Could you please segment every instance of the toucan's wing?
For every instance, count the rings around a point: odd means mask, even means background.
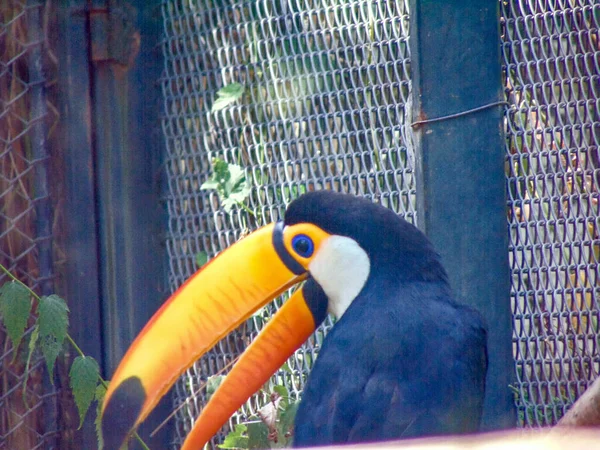
[[[418,430],[428,423],[436,419],[428,413],[426,408],[411,404],[402,401],[402,390],[407,388],[406,384],[401,385],[390,373],[385,374],[379,373],[370,378],[365,386],[361,410],[356,416],[348,435],[347,442],[354,442],[378,440],[388,440],[403,437],[411,437],[418,434]],[[413,389],[419,389],[421,386],[413,386]]]
[[[329,336],[310,375],[311,382],[307,384],[296,418],[296,425],[294,433],[294,445],[299,447],[319,445],[340,444],[398,438],[409,428],[424,411],[415,409],[412,405],[401,402],[402,390],[407,388],[407,384],[402,384],[393,371],[379,369],[374,373],[372,365],[357,363],[361,359],[361,353],[353,353],[357,361],[351,361],[352,357],[348,358],[349,354],[339,350],[339,345],[334,348],[328,344],[333,336]]]
[[[423,392],[425,387],[421,385],[411,385],[405,380],[400,380],[395,370],[377,370],[374,374],[368,366],[361,370],[344,358],[340,358],[339,364],[335,362],[336,357],[327,352],[324,358],[320,357],[311,375],[312,380],[316,377],[324,381],[317,385],[310,383],[303,395],[303,399],[298,412],[294,437],[294,444],[298,447],[331,444],[340,444],[378,440],[395,439],[417,435],[424,426],[430,425],[434,418],[426,406],[413,401],[414,395],[405,391]],[[332,393],[328,397],[322,396],[323,392]]]

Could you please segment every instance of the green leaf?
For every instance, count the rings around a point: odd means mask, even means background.
[[[29,370],[32,357],[35,350],[36,345],[39,338],[39,327],[37,324],[33,329],[29,342],[28,349],[28,353],[24,372],[23,393],[23,401],[26,406],[27,404],[27,386],[29,375]]]
[[[99,365],[93,357],[78,356],[73,362],[69,373],[70,385],[79,414],[80,422],[79,429],[83,424],[84,420],[88,410],[95,396],[95,392],[99,378]]]
[[[229,168],[231,175],[228,185],[229,198],[233,198],[237,201],[242,202],[250,195],[251,191],[251,187],[246,179],[246,175],[244,169],[240,166],[231,164]]]
[[[289,397],[289,392],[287,388],[285,386],[281,385],[276,385],[274,386],[273,387],[273,391],[277,393],[282,399],[288,399]]]
[[[38,309],[39,319],[38,319],[41,336],[52,335],[56,337],[58,341],[62,342],[66,336],[69,321],[68,316],[69,309],[64,299],[56,295],[41,297]]]
[[[227,97],[234,97],[239,98],[244,92],[245,88],[242,84],[238,83],[232,83],[227,85],[220,89],[217,93],[218,96]]]
[[[208,377],[206,385],[207,395],[209,399],[216,391],[225,378],[225,376],[221,375],[216,375]]]
[[[297,402],[292,402],[285,406],[283,410],[280,414],[280,418],[278,426],[278,433],[281,439],[285,439],[285,446],[291,446],[291,443],[293,435],[293,430],[295,418],[300,401],[295,401]]]
[[[245,171],[241,166],[234,164],[230,164],[218,158],[214,158],[212,163],[213,167],[213,174],[210,180],[206,181],[201,187],[201,189],[216,189],[219,195],[221,206],[226,213],[230,213],[233,207],[237,205],[243,205],[250,194],[252,190],[246,179]]]
[[[242,203],[247,199],[251,192],[251,188],[249,185],[245,184],[243,186],[237,187],[235,191],[234,191],[229,195],[229,199],[233,200],[239,203]]]
[[[94,424],[95,424],[96,432],[98,443],[98,449],[102,450],[104,443],[102,433],[101,421],[102,415],[101,416],[103,402],[106,392],[106,388],[101,382],[96,386],[95,393],[95,399],[97,403],[96,410],[96,418]]]
[[[231,177],[230,168],[230,164],[223,160],[219,158],[213,158],[213,179],[224,185]]]
[[[220,198],[226,198],[230,192],[229,181],[231,179],[230,166],[228,163],[223,160],[215,157],[212,162],[213,174],[209,180],[202,184],[201,189],[208,190],[214,189],[217,190]]]
[[[226,212],[229,213],[233,206],[239,205],[243,205],[246,200],[251,192],[251,187],[246,184],[236,187],[234,191],[230,191],[230,192],[226,199],[222,200],[221,205]]]
[[[219,184],[218,181],[211,179],[203,183],[200,188],[202,190],[216,190],[219,188]]]
[[[204,266],[208,261],[208,254],[205,252],[198,252],[196,255],[196,264],[198,268],[200,268]]]
[[[21,284],[14,281],[11,281],[4,284],[0,290],[0,312],[4,326],[10,339],[13,344],[13,361],[17,355],[19,346],[30,315],[32,306],[29,291]]]
[[[55,362],[62,348],[63,343],[67,333],[68,323],[68,308],[64,300],[56,295],[52,295],[41,298],[38,307],[38,321],[40,341],[40,346],[46,361],[51,381],[53,378],[53,370]]]
[[[230,175],[228,182],[228,192],[237,192],[238,188],[245,180],[245,173],[244,169],[240,166],[235,164],[229,164],[228,170]]]
[[[248,449],[248,442],[249,438],[246,434],[247,430],[247,426],[243,424],[237,424],[234,429],[225,438],[223,444],[218,445],[222,449]]]
[[[221,202],[221,206],[226,213],[230,213],[233,207],[233,206],[237,205],[237,201],[229,197],[224,199]]]
[[[289,364],[290,363],[286,361],[281,368],[281,370],[288,373],[293,375],[293,373],[294,373]]]
[[[268,449],[272,446],[269,440],[269,430],[267,426],[262,422],[253,422],[247,424],[248,443],[247,446],[248,449]]]
[[[213,103],[211,110],[212,113],[222,110],[237,99],[232,97],[217,97]]]
[[[217,93],[217,98],[212,105],[211,112],[215,112],[221,110],[230,104],[236,101],[244,94],[245,88],[242,84],[238,83],[232,83],[220,89]]]

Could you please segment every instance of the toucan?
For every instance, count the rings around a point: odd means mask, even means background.
[[[162,306],[135,339],[114,374],[103,403],[101,423],[106,449],[118,449],[179,377],[196,360],[262,306],[298,283],[303,282],[245,351],[200,414],[183,445],[184,450],[201,449],[241,405],[303,344],[330,312],[337,321],[324,340],[305,387],[295,421],[293,443],[298,447],[377,441],[413,437],[477,432],[483,408],[487,362],[486,326],[478,312],[457,302],[452,295],[446,272],[435,249],[423,233],[389,209],[361,197],[324,190],[304,194],[289,204],[283,221],[264,226],[229,247],[188,279]]]

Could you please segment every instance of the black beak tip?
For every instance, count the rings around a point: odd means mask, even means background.
[[[105,450],[117,450],[122,446],[132,430],[146,400],[146,394],[139,377],[130,377],[122,382],[113,393],[104,411],[101,421],[102,436]]]

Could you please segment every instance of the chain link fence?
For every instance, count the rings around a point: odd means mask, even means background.
[[[514,351],[516,362],[517,383],[514,387],[520,426],[553,425],[598,375],[600,368],[598,349],[599,291],[598,278],[600,247],[598,202],[600,125],[600,4],[595,0],[573,0],[555,1],[511,0],[502,2],[502,46],[507,101],[511,104],[506,117],[507,133],[507,166],[508,216],[512,278],[511,302],[514,320]]]
[[[172,290],[196,270],[194,254],[203,252],[213,255],[262,223],[278,219],[289,201],[306,190],[326,188],[366,195],[414,221],[414,187],[411,140],[405,125],[410,123],[410,56],[408,46],[408,10],[406,2],[331,1],[325,2],[239,2],[229,3],[168,1],[163,4],[165,75],[162,83],[167,111],[163,124],[168,150],[171,284]],[[600,64],[598,32],[600,7],[595,1],[545,1],[514,0],[501,2],[502,45],[507,101],[507,176],[514,339],[517,381],[514,387],[520,426],[540,426],[555,423],[598,373],[597,339],[598,327],[597,283],[598,237],[598,203],[597,182],[599,129],[598,100]],[[175,404],[191,399],[178,418],[178,440],[187,432],[205,397],[193,394],[202,380],[220,369],[240,352],[271,312],[267,309],[195,366],[178,385]],[[214,156],[243,166],[253,185],[248,213],[241,208],[225,215],[214,195],[199,188],[209,176]],[[318,352],[317,340],[309,342],[289,363],[298,376],[278,375],[297,394],[310,367],[306,355]],[[219,88],[238,82],[246,88],[242,100],[218,112],[210,113]],[[261,402],[255,398],[243,411],[249,415]]]
[[[356,193],[386,205],[410,220],[414,220],[414,182],[412,152],[405,124],[410,123],[408,99],[410,91],[407,4],[403,1],[381,2],[354,1],[216,2],[208,0],[195,2],[167,1],[163,3],[165,72],[162,84],[165,101],[164,133],[166,137],[168,182],[170,286],[174,290],[197,269],[194,256],[201,251],[213,256],[256,227],[281,218],[287,204],[304,191],[327,189]],[[236,357],[263,325],[276,307],[267,307],[188,371],[176,387],[175,404],[189,401],[177,417],[177,443],[183,439],[204,402],[204,392],[196,393],[201,383]],[[214,193],[200,190],[200,185],[210,177],[213,157],[243,166],[252,187],[247,209],[235,207],[229,215],[222,210]],[[275,376],[296,397],[301,390],[328,323],[289,360],[287,368]],[[241,100],[211,114],[218,90],[235,82],[245,86]],[[258,395],[243,408],[243,417],[253,413],[266,399]]]
[[[46,96],[49,80],[46,67],[55,67],[56,61],[45,45],[47,11],[43,2],[26,3],[7,0],[0,3],[0,263],[19,279],[40,294],[51,294],[53,280],[52,215],[49,195],[47,137],[59,118]],[[10,450],[54,448],[58,429],[56,419],[56,392],[45,375],[45,364],[42,356],[36,353],[31,364],[27,386],[24,392],[24,370],[29,329],[18,353],[7,338],[6,329],[0,329],[0,448]],[[0,286],[10,279],[4,273],[0,273]]]

